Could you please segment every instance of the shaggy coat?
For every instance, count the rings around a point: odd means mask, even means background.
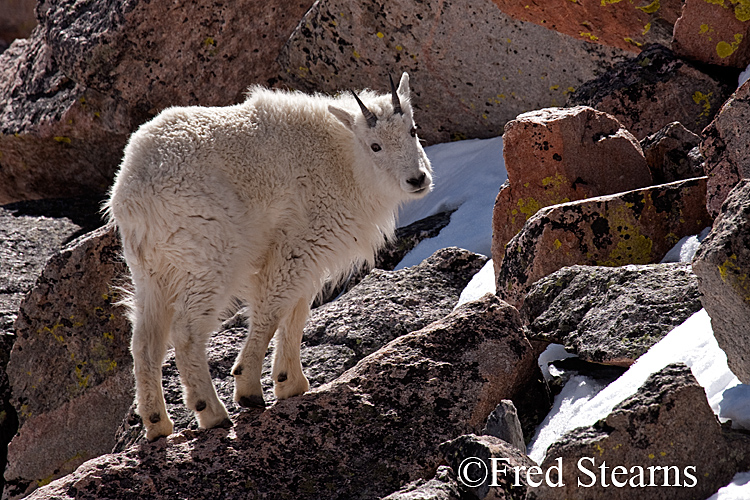
[[[396,211],[402,202],[424,196],[431,188],[431,167],[415,133],[407,73],[389,96],[366,92],[333,97],[251,88],[245,103],[227,107],[178,107],[167,109],[132,134],[106,208],[121,234],[125,258],[135,287],[131,306],[132,340],[138,412],[144,420],[149,441],[170,434],[174,427],[167,413],[161,385],[161,368],[168,344],[173,344],[187,406],[196,412],[201,428],[232,425],[211,381],[205,350],[211,333],[219,327],[219,315],[235,296],[247,302],[250,334],[233,368],[235,401],[244,406],[264,406],[260,377],[263,359],[271,337],[277,335],[272,375],[279,400],[300,394],[310,389],[299,359],[300,343],[312,300],[326,279],[338,277],[357,262],[372,261],[374,253],[394,231]]]

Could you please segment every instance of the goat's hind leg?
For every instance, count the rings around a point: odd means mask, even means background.
[[[278,320],[275,315],[258,314],[254,309],[250,317],[251,325],[247,339],[232,369],[232,374],[235,379],[234,399],[239,405],[249,408],[264,408],[265,404],[261,382],[262,366],[269,343],[278,325]]]
[[[232,423],[225,407],[218,397],[212,381],[207,360],[206,347],[211,335],[219,325],[218,312],[221,308],[216,299],[217,295],[211,292],[199,293],[193,292],[184,300],[179,302],[177,306],[172,331],[177,366],[184,390],[184,399],[186,406],[195,412],[200,427],[204,429],[218,427],[231,427]]]
[[[146,431],[146,438],[150,441],[172,434],[173,424],[168,415],[162,388],[162,366],[167,348],[171,311],[168,305],[154,288],[139,287],[136,282],[135,307],[133,313],[133,334],[131,344],[131,349],[134,361],[134,373],[136,381],[136,391],[137,411],[143,421]]]

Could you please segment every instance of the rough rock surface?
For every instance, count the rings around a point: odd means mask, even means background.
[[[698,133],[709,123],[724,101],[734,89],[677,57],[670,50],[655,44],[642,52],[637,57],[615,65],[611,71],[579,87],[568,99],[568,105],[587,105],[615,116],[639,140],[661,129],[670,122],[679,121],[689,130]]]
[[[496,280],[497,294],[511,303],[520,305],[526,292],[538,280],[564,267],[578,264],[616,267],[628,264],[648,264],[658,262],[682,236],[696,235],[711,222],[704,205],[706,178],[702,177],[616,194],[567,203],[541,209],[507,245],[506,254]]]
[[[750,131],[743,125],[750,122],[750,81],[743,84],[722,107],[715,119],[704,131],[704,141],[701,146],[701,150],[706,159],[704,169],[708,179],[707,205],[709,213],[715,217],[719,212],[724,201],[731,190],[743,178],[750,178]]]
[[[701,176],[705,175],[703,169],[703,157],[697,152],[701,142],[701,137],[686,129],[680,122],[672,122],[657,132],[648,136],[641,141],[641,145],[655,184],[662,184]]]
[[[528,488],[524,475],[520,475],[520,486],[514,486],[515,478],[511,468],[518,466],[529,467],[536,465],[524,452],[519,450],[505,441],[493,436],[479,436],[468,434],[459,437],[440,446],[440,450],[454,471],[465,471],[465,477],[459,477],[459,489],[471,498],[492,500],[496,499],[521,500],[525,499]],[[508,460],[499,464],[499,469],[506,468],[507,474],[498,473],[496,478],[498,486],[493,486],[491,458],[503,458]],[[469,460],[477,464],[466,468],[465,460]],[[485,473],[488,479],[482,480]]]
[[[750,308],[750,179],[744,179],[732,190],[715,222],[711,233],[701,244],[693,262],[693,267],[698,278],[703,304],[711,319],[713,331],[719,345],[727,355],[729,367],[743,383],[750,384]]]
[[[60,249],[64,243],[83,230],[81,224],[89,226],[91,222],[85,222],[69,213],[56,213],[50,210],[55,201],[45,201],[13,204],[0,207],[0,239],[3,243],[0,247],[0,303],[0,336],[4,337],[13,333],[13,327],[17,314],[18,308],[25,293],[31,289],[49,257]],[[2,343],[8,348],[0,348],[0,366],[6,367],[12,341]]]
[[[451,468],[447,466],[439,466],[434,477],[428,481],[420,479],[405,486],[398,491],[381,499],[384,500],[460,500],[461,496],[458,483],[454,474]]]
[[[311,91],[335,91],[363,83],[377,89],[387,89],[388,75],[408,71],[411,75],[420,136],[431,143],[469,137],[493,137],[501,134],[503,125],[520,113],[539,108],[562,105],[570,91],[605,71],[613,62],[624,59],[626,51],[590,43],[533,24],[511,19],[489,0],[459,0],[448,2],[440,0],[379,2],[375,1],[322,0],[316,3],[302,20],[280,55],[284,81],[293,87]]]
[[[132,401],[132,364],[129,349],[130,329],[120,309],[113,304],[119,299],[112,280],[125,271],[120,256],[120,245],[113,229],[104,227],[74,241],[49,260],[35,286],[22,302],[15,325],[17,339],[12,350],[7,370],[21,426],[19,433],[9,445],[8,466],[4,475],[13,493],[18,494],[70,471],[87,459],[111,450],[114,443],[114,432]]]
[[[136,0],[114,1],[93,2],[45,2],[39,8],[40,25],[30,39],[17,42],[0,56],[0,150],[0,204],[21,199],[62,196],[105,191],[112,180],[128,135],[141,123],[170,105],[224,105],[240,102],[245,88],[254,83],[272,84],[278,79],[279,67],[275,60],[281,47],[312,2],[308,0],[288,0],[270,3],[247,0],[220,5],[202,1],[174,4]]]
[[[29,499],[54,498],[173,498],[177,495],[195,498],[300,498],[359,499],[379,498],[416,479],[432,477],[439,464],[438,444],[465,433],[477,432],[498,402],[524,390],[525,383],[536,369],[536,353],[524,335],[517,310],[489,294],[479,300],[461,306],[449,316],[421,330],[400,337],[363,360],[334,381],[304,395],[278,402],[261,413],[249,410],[236,417],[234,428],[205,431],[186,431],[155,443],[131,447],[125,452],[98,457],[78,468],[76,472],[34,492]]]
[[[550,447],[541,468],[546,470],[561,456],[564,488],[548,488],[543,484],[531,492],[528,500],[555,500],[575,497],[582,500],[607,498],[612,500],[640,498],[671,499],[707,498],[730,481],[737,471],[746,470],[750,464],[750,438],[745,434],[723,430],[708,404],[704,390],[697,382],[688,367],[682,364],[673,364],[650,376],[636,394],[617,405],[607,417],[592,426],[571,431]],[[579,487],[577,481],[589,486],[593,479],[578,469],[578,461],[585,457],[582,465],[597,479],[593,487]],[[601,465],[606,465],[605,479],[608,486],[602,487]],[[625,472],[614,476],[615,466],[625,467]],[[654,467],[653,484],[648,466]],[[615,479],[622,487],[614,485]]]
[[[493,212],[493,231],[492,250],[493,264],[497,272],[502,262],[506,244],[540,208],[570,201],[627,191],[651,185],[652,179],[638,141],[611,115],[582,106],[571,108],[550,108],[521,114],[505,126],[503,155],[509,180],[498,193]]]
[[[76,83],[63,73],[55,59],[52,48],[46,43],[44,27],[37,27],[30,38],[16,41],[12,46],[0,55],[0,163],[0,203],[4,204],[19,200],[79,196],[105,192],[112,180],[129,132],[135,126],[118,101]]]
[[[101,222],[94,216],[99,204],[94,200],[44,200],[40,201],[17,203],[0,207],[0,263],[0,331],[0,470],[5,470],[8,444],[18,429],[18,420],[15,408],[11,403],[11,392],[6,371],[11,349],[16,338],[13,325],[16,319],[19,306],[24,296],[33,286],[49,257],[60,249],[64,243],[86,229],[91,229]],[[0,491],[4,484],[4,479],[0,476]]]
[[[240,101],[247,87],[253,83],[274,84],[279,71],[275,58],[299,20],[312,4],[311,0],[286,0],[271,2],[259,2],[248,0],[217,4],[197,0],[186,3],[165,3],[140,0],[107,0],[90,5],[84,2],[50,2],[40,9],[40,21],[47,30],[46,38],[63,72],[71,79],[85,86],[122,99],[131,109],[150,114],[169,105],[224,105]]]
[[[689,264],[674,263],[639,266],[607,267],[575,266],[564,268],[536,282],[527,294],[520,313],[528,325],[530,339],[563,344],[568,351],[576,354],[583,360],[627,367],[674,328],[702,308],[697,279]]]
[[[337,300],[315,309],[305,326],[301,354],[303,368],[313,388],[332,381],[363,358],[400,336],[420,329],[450,313],[457,302],[461,291],[487,260],[484,256],[456,248],[447,248],[437,252],[418,266],[397,271],[373,270],[363,281]],[[231,415],[237,415],[242,409],[233,402],[234,378],[231,374],[231,369],[246,336],[247,323],[242,311],[225,322],[222,329],[211,339],[208,349],[209,363],[215,387]],[[176,430],[197,429],[195,418],[182,402],[182,391],[173,352],[169,352],[163,369],[165,394],[170,414],[174,421]],[[121,451],[143,437],[141,421],[131,412],[118,433],[117,451]],[[271,377],[271,356],[266,356],[262,377],[266,403],[275,402]]]
[[[573,2],[557,2],[505,0],[493,0],[502,11],[514,18],[538,24],[546,28],[594,43],[611,46],[638,53],[643,46],[653,43],[667,45],[671,42],[674,23],[681,14],[682,0],[663,0],[655,2],[648,0],[641,0],[634,2],[603,2],[599,0],[577,0]]]
[[[505,441],[525,453],[526,449],[524,438],[516,408],[511,400],[502,400],[488,417],[487,422],[481,432],[482,435],[488,435],[496,437]]]
[[[685,0],[682,15],[675,24],[672,48],[682,57],[706,63],[744,69],[750,62],[750,5],[742,0],[717,1],[699,0]]]
[[[0,53],[11,44],[14,39],[28,37],[37,23],[35,12],[36,0],[0,0]]]

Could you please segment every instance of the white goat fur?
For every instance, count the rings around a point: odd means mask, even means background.
[[[195,411],[201,428],[232,425],[224,406],[218,398],[209,373],[205,349],[211,333],[219,327],[219,315],[235,295],[248,303],[249,336],[233,368],[235,380],[234,400],[243,406],[264,406],[260,378],[263,359],[272,335],[277,334],[272,376],[279,400],[302,393],[310,389],[299,359],[300,342],[311,302],[325,279],[347,272],[355,262],[372,261],[374,253],[393,232],[395,213],[400,203],[424,196],[431,188],[431,166],[415,135],[408,76],[404,72],[397,92],[404,114],[395,113],[391,96],[365,91],[359,97],[378,120],[371,128],[352,95],[334,97],[251,88],[244,103],[227,107],[178,107],[167,109],[132,134],[106,208],[121,234],[125,258],[135,286],[131,315],[137,404],[150,440],[170,434],[174,427],[167,413],[161,385],[161,368],[168,344],[173,343],[187,406]]]

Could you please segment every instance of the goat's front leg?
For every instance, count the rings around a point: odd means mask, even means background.
[[[309,383],[303,372],[300,357],[300,348],[304,325],[309,315],[309,304],[307,300],[301,299],[289,315],[285,317],[277,333],[272,375],[275,385],[274,390],[276,397],[281,400],[309,391]]]

